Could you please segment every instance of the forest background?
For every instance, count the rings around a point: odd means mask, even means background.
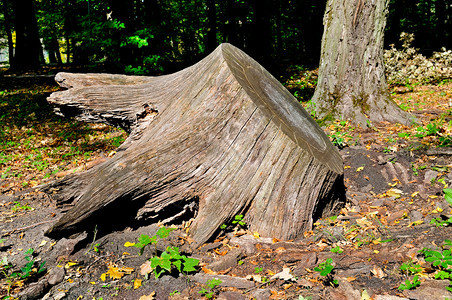
[[[20,70],[47,64],[65,64],[91,66],[98,70],[120,73],[153,75],[172,72],[192,64],[208,54],[220,43],[228,42],[242,49],[277,76],[289,65],[318,66],[323,28],[322,22],[326,4],[325,0],[305,0],[299,1],[277,0],[228,0],[224,1],[206,0],[183,0],[179,1],[157,0],[67,0],[2,0],[0,4],[0,54],[0,61],[10,61],[11,69]],[[420,1],[390,0],[385,37],[385,49],[393,44],[397,48],[401,48],[400,33],[406,32],[414,35],[413,47],[418,48],[420,53],[428,57],[442,48],[450,49],[452,45],[451,24],[452,6],[444,0],[424,0]]]

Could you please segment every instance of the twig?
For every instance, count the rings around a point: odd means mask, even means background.
[[[46,220],[48,221],[44,221],[40,222],[27,226],[20,228],[14,229],[6,233],[2,234],[2,237],[8,235],[12,234],[13,233],[26,230],[30,228],[31,228],[48,223],[55,221],[53,220]]]

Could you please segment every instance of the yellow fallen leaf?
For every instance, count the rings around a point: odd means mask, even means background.
[[[144,295],[139,298],[139,300],[153,300],[155,299],[154,295],[155,297],[155,291],[152,292],[152,293],[148,295]]]
[[[345,164],[344,169],[348,169],[352,167],[347,165],[346,165]]]
[[[131,274],[134,270],[134,268],[126,267],[122,267],[118,270],[121,272],[123,272],[127,274]]]
[[[47,242],[46,240],[42,240],[38,247],[40,247],[44,246]]]
[[[141,288],[142,280],[140,279],[135,279],[133,282],[133,287],[134,289],[138,289],[140,286]]]
[[[393,197],[397,199],[401,197],[401,193],[402,195],[403,193],[404,192],[398,189],[392,188],[387,191],[386,190],[386,195],[389,197]]]
[[[135,245],[135,243],[127,242],[124,244],[124,247],[131,247]]]
[[[377,238],[379,239],[372,240],[372,243],[378,245],[376,244],[380,244],[381,240],[381,238]]]
[[[73,266],[78,264],[78,262],[74,262],[70,261],[66,263],[65,268],[68,269]]]
[[[361,296],[361,300],[370,300],[371,298],[366,289],[365,288],[362,292]]]
[[[257,238],[261,238],[260,237],[259,233],[255,231],[254,233],[253,231],[253,234],[254,238],[259,239]]]
[[[439,207],[436,207],[435,209],[430,212],[433,213],[431,214],[440,213],[444,210]]]
[[[107,280],[106,279],[106,275],[108,274],[104,273],[102,275],[101,273],[100,279],[103,281]]]
[[[91,281],[90,284],[95,285],[96,283],[97,282]]]
[[[74,282],[74,280],[70,278],[69,279],[68,277],[67,282],[72,283]]]
[[[360,168],[359,166],[356,170],[356,172],[361,172],[364,168],[362,165]]]
[[[419,194],[419,191],[415,191],[417,192],[413,192],[411,195],[412,198],[413,196],[413,198]]]
[[[410,227],[422,224],[424,222],[423,220],[419,220],[417,221],[412,222],[406,227]]]
[[[124,273],[119,270],[119,268],[111,266],[110,266],[107,272],[105,273],[112,279],[119,279],[123,277],[124,275]]]
[[[346,280],[349,282],[355,281],[356,279],[356,277],[355,277],[349,276],[351,277],[346,277]]]
[[[372,251],[376,254],[377,254],[381,251],[377,250]]]

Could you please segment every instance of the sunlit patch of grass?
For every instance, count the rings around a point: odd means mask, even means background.
[[[34,86],[30,89],[22,88],[0,91],[0,193],[13,193],[19,190],[40,184],[47,179],[54,177],[60,171],[74,168],[99,157],[102,153],[106,155],[120,145],[127,136],[124,131],[105,125],[81,123],[72,119],[61,118],[54,114],[52,108],[46,101],[46,97],[52,92],[57,90],[57,86]]]

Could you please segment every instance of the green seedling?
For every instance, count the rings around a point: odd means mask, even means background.
[[[245,228],[247,226],[246,222],[243,221],[244,216],[242,215],[236,215],[234,218],[234,220],[232,222],[233,225],[238,225],[243,228]]]
[[[435,275],[435,279],[449,279],[450,285],[446,289],[452,293],[452,255],[451,251],[452,245],[452,240],[445,240],[441,248],[444,250],[440,249],[436,250],[425,248],[419,252],[424,255],[425,261],[433,263],[432,265],[437,271]]]
[[[412,261],[408,261],[408,262],[403,263],[399,268],[403,274],[408,275],[413,275],[422,272],[423,269],[422,268],[419,264],[414,265]]]
[[[140,252],[140,255],[142,255],[146,246],[150,244],[152,244],[156,245],[159,239],[163,239],[169,236],[170,232],[172,232],[176,228],[172,228],[160,227],[154,236],[150,237],[151,236],[142,234],[138,239],[138,243],[134,244],[134,247],[139,248]]]
[[[160,256],[155,256],[150,259],[151,263],[151,268],[153,269],[156,279],[159,278],[162,273],[167,272],[171,272],[172,268],[175,267],[179,273],[186,272],[186,273],[196,271],[195,267],[199,264],[199,260],[181,255],[178,247],[167,247],[165,252],[164,250]]]
[[[343,249],[342,249],[338,246],[337,246],[333,248],[329,251],[333,253],[337,253],[339,254],[343,253]]]
[[[263,268],[261,267],[255,267],[255,273],[258,274],[263,271]]]
[[[212,279],[211,279],[206,282],[208,289],[204,288],[197,292],[208,299],[214,298],[213,297],[214,293],[214,289],[222,283],[223,282],[219,279],[216,278]]]
[[[448,219],[444,219],[441,217],[436,217],[438,218],[433,218],[430,222],[430,224],[435,225],[437,227],[446,227],[451,225],[452,223],[452,217],[446,218]]]
[[[414,276],[412,281],[411,281],[408,279],[406,279],[404,283],[400,284],[401,285],[397,288],[400,290],[410,290],[415,288],[419,286],[421,282],[417,279],[419,279],[419,276],[417,275],[415,276]]]
[[[338,280],[334,279],[333,278],[332,274],[334,267],[332,264],[333,262],[332,258],[328,258],[325,262],[321,263],[316,267],[314,269],[315,271],[320,273],[320,276],[325,277],[323,281],[325,285],[332,285],[333,287],[337,287],[338,285]]]
[[[14,212],[16,212],[22,210],[32,210],[34,209],[27,204],[21,205],[21,203],[17,201],[14,201],[13,204],[16,204],[10,209]]]

